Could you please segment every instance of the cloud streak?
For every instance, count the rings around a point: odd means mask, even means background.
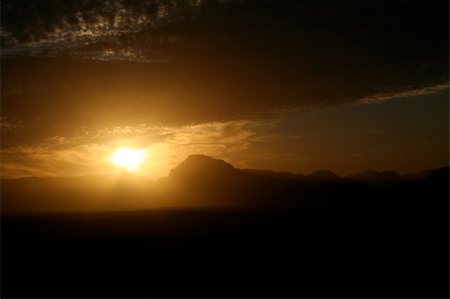
[[[2,56],[17,55],[56,55],[71,48],[72,53],[81,57],[108,61],[119,60],[142,62],[151,61],[144,56],[138,53],[137,48],[118,49],[114,46],[128,36],[166,24],[172,21],[180,12],[172,2],[141,1],[134,3],[119,0],[107,1],[93,1],[84,4],[72,3],[57,3],[51,2],[35,3],[29,2],[25,6],[21,3],[7,1],[2,7],[2,36],[4,40],[2,44]],[[200,5],[201,1],[186,1],[182,6],[184,10],[195,8]],[[97,44],[110,45],[111,49],[105,48],[92,52],[92,46]],[[22,25],[17,27],[15,18],[24,18]],[[55,4],[60,8],[61,12],[55,12]]]
[[[8,78],[2,88],[8,94],[15,86],[22,85],[22,91],[33,90],[42,92],[53,102],[83,97],[95,103],[95,87],[102,91],[98,97],[106,98],[112,94],[129,94],[127,101],[132,107],[138,99],[145,98],[144,104],[158,112],[154,117],[172,113],[179,104],[200,111],[199,115],[187,109],[184,116],[176,115],[176,119],[186,123],[204,121],[227,121],[239,114],[262,113],[285,106],[306,105],[330,105],[361,100],[368,102],[385,100],[393,97],[414,95],[420,92],[433,92],[434,86],[448,85],[448,15],[441,12],[448,11],[448,3],[399,5],[394,3],[384,3],[379,5],[365,4],[286,2],[282,4],[220,1],[117,1],[91,1],[89,5],[71,1],[58,4],[58,10],[52,1],[39,5],[32,2],[26,5],[17,1],[6,1],[2,9],[3,55],[14,48],[31,50],[16,56],[26,56],[32,60],[25,63],[26,71],[17,76],[13,70],[22,69],[13,58],[4,62],[3,78]],[[69,60],[56,63],[52,60],[37,62],[30,58],[37,55]],[[37,95],[25,95],[23,91],[20,97],[10,101],[30,101]],[[123,63],[124,67],[119,73],[112,71],[108,64]],[[69,80],[75,86],[65,93],[59,88]],[[39,82],[23,82],[26,73],[35,78],[40,78]],[[73,63],[73,59],[90,59],[92,63]],[[84,74],[90,74],[89,83],[81,82]],[[57,74],[55,78],[47,78],[46,73]],[[169,123],[168,117],[157,120]]]
[[[105,174],[117,172],[115,166],[111,164],[109,158],[117,147],[131,147],[140,148],[148,151],[150,158],[147,164],[140,170],[140,174],[158,177],[168,174],[168,171],[191,154],[200,153],[221,158],[229,157],[247,149],[251,143],[262,138],[261,132],[274,125],[271,121],[259,122],[243,120],[242,121],[220,122],[168,127],[142,125],[135,127],[107,127],[91,130],[84,129],[72,136],[55,136],[33,145],[12,147],[1,151],[2,161],[1,172],[3,178],[11,178],[25,176],[60,176]]]
[[[393,92],[378,94],[376,94],[357,100],[356,103],[367,104],[372,104],[394,99],[405,98],[420,96],[427,95],[444,92],[448,90],[450,86],[450,82],[442,83],[421,88],[413,88],[409,90],[405,90],[397,92]]]
[[[311,157],[324,149],[324,144],[340,143],[335,133],[325,139],[320,133],[320,123],[329,124],[325,117],[307,122],[303,128],[294,127],[302,121],[283,126],[276,132],[269,129],[286,115],[307,108],[342,107],[385,102],[397,98],[410,98],[412,104],[417,96],[443,93],[449,87],[448,64],[448,3],[433,2],[400,4],[392,3],[315,3],[308,1],[254,2],[242,1],[155,1],[101,0],[56,2],[52,0],[35,2],[20,0],[4,0],[2,4],[2,90],[1,99],[2,175],[61,175],[115,171],[108,158],[114,148],[126,146],[144,148],[152,153],[152,166],[142,171],[151,175],[161,175],[191,153],[201,153],[229,160],[238,166],[258,157],[260,162],[267,153],[253,149],[259,143],[267,145],[265,150],[284,162],[284,170],[292,167],[291,159],[301,161],[295,154],[306,148],[312,149],[304,157]],[[337,129],[348,122],[344,111],[327,130]],[[387,134],[360,134],[356,138],[386,138]],[[356,148],[343,151],[348,158],[350,152],[365,152]],[[276,148],[277,144],[286,144],[296,149]],[[333,148],[327,148],[327,155],[335,156]],[[323,166],[334,159],[323,157]],[[306,164],[297,164],[298,170]]]

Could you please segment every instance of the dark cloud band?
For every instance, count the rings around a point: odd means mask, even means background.
[[[292,1],[281,2],[179,1],[87,1],[83,2],[27,1],[3,1],[2,9],[2,116],[18,121],[22,119],[38,119],[43,131],[68,130],[75,125],[97,123],[126,125],[136,123],[185,123],[208,121],[225,121],[298,105],[331,105],[369,99],[391,94],[408,94],[416,90],[430,90],[448,83],[448,2],[408,3],[339,3]]]

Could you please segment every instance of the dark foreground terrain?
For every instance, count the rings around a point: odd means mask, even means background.
[[[213,210],[170,210],[74,215],[10,217],[2,217],[2,296],[7,297],[106,297],[199,296],[292,296],[323,297],[353,296],[358,297],[448,297],[448,219],[417,214],[396,215],[388,218],[378,219],[373,215],[360,214],[348,219],[337,210],[317,209],[313,211]]]
[[[449,192],[448,168],[441,168],[425,178],[393,183],[360,183],[352,181],[327,181],[303,183],[284,178],[264,178],[264,183],[251,183],[261,185],[260,191],[252,193],[248,202],[268,202],[277,204],[220,207],[162,208],[137,211],[43,214],[3,215],[1,221],[1,297],[250,297],[449,297]],[[226,189],[207,189],[212,203],[219,197],[231,196]],[[278,186],[275,193],[261,192],[263,185]],[[200,196],[199,189],[190,189],[191,195]]]

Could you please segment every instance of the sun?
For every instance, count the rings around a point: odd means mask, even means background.
[[[127,148],[118,148],[114,153],[111,158],[112,162],[116,165],[120,167],[124,168],[129,171],[134,171],[138,170],[139,166],[141,166],[144,160],[146,155],[144,150],[139,150]]]

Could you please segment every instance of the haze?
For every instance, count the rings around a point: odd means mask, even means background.
[[[0,297],[13,298],[449,298],[449,1],[309,1],[153,0],[1,0],[1,73],[0,148],[1,280]]]
[[[88,4],[62,3],[60,9],[52,10],[53,2],[7,1],[2,3],[2,31],[1,174],[4,179],[34,176],[72,176],[116,173],[118,168],[110,163],[110,156],[119,148],[141,149],[152,153],[152,158],[140,167],[139,174],[155,179],[165,176],[191,154],[203,154],[225,160],[240,168],[256,168],[305,173],[327,168],[343,176],[370,169],[379,171],[394,170],[401,173],[418,172],[448,165],[448,33],[446,3],[413,3],[406,5],[391,3],[333,3],[285,2],[281,3],[189,2],[170,1],[164,2],[92,1]]]

